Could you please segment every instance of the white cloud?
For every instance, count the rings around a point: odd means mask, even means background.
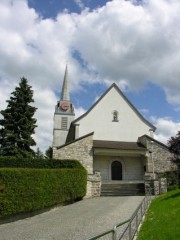
[[[86,112],[86,110],[81,107],[77,108],[74,109],[76,118],[77,118]]]
[[[28,8],[26,1],[19,0],[13,1],[7,0],[3,0],[0,4],[1,13],[0,20],[1,33],[0,38],[1,45],[0,54],[4,61],[0,63],[2,71],[7,75],[13,78],[23,74],[36,83],[38,79],[41,85],[56,88],[63,76],[65,63],[68,59],[73,75],[73,89],[77,89],[79,82],[86,81],[106,81],[110,82],[115,81],[123,87],[136,88],[142,87],[147,80],[152,81],[166,89],[166,93],[170,102],[179,102],[173,95],[178,96],[176,90],[180,88],[178,77],[180,72],[178,65],[180,59],[180,55],[177,50],[180,46],[180,42],[178,40],[180,36],[179,26],[180,18],[180,2],[176,0],[170,1],[164,0],[154,1],[156,0],[147,1],[142,5],[134,6],[131,1],[117,0],[109,2],[105,6],[90,12],[86,9],[80,14],[64,12],[59,14],[56,20],[50,19],[41,19],[33,9]],[[75,57],[74,53],[79,53],[87,68],[84,72],[83,69]],[[78,1],[79,5],[83,1]]]
[[[180,72],[178,65],[180,58],[180,53],[176,50],[180,48],[179,38],[180,34],[179,26],[180,20],[180,1],[175,1],[157,0],[146,1],[146,4],[137,6],[133,5],[130,1],[115,0],[107,3],[105,7],[100,8],[93,12],[85,12],[80,16],[75,19],[77,26],[77,30],[74,36],[74,45],[88,65],[89,69],[97,70],[101,78],[105,81],[113,81],[120,82],[124,79],[129,88],[133,89],[142,87],[146,81],[151,81],[170,90],[166,92],[169,101],[172,96],[171,91],[180,90],[179,78]],[[175,96],[178,96],[177,91]]]
[[[167,141],[171,138],[169,137],[175,136],[180,129],[180,122],[175,122],[173,121],[169,118],[154,118],[153,120],[154,124],[157,128],[157,132],[155,132],[155,136],[154,137],[158,140],[166,144],[167,144]]]
[[[52,130],[52,122],[54,107],[56,103],[56,98],[54,92],[60,92],[60,88],[62,83],[66,61],[68,61],[72,92],[80,89],[81,82],[102,82],[108,84],[115,82],[124,89],[140,89],[148,80],[160,86],[164,89],[169,102],[176,105],[176,109],[179,109],[180,103],[179,95],[180,89],[179,79],[180,73],[179,63],[180,61],[180,40],[180,2],[177,0],[158,0],[144,1],[144,4],[136,6],[132,4],[133,1],[116,0],[107,2],[106,5],[91,12],[86,8],[79,14],[64,12],[59,13],[56,19],[41,19],[34,9],[28,7],[26,0],[0,0],[0,7],[0,86],[1,90],[0,97],[1,110],[6,106],[5,101],[19,81],[20,77],[25,76],[36,91],[38,89],[39,98],[35,95],[38,110],[37,117],[39,126],[37,131],[36,138],[42,148],[48,143],[47,147],[49,146]],[[83,7],[83,1],[75,1]],[[48,121],[45,128],[44,119]],[[46,100],[46,104],[42,102]],[[80,108],[77,112],[81,112]]]
[[[85,7],[85,6],[82,0],[74,0],[74,1],[80,9],[84,9]]]
[[[35,140],[37,144],[37,146],[41,146],[41,150],[45,150],[50,146],[52,146],[52,144],[53,128],[52,130],[53,122],[53,117],[55,105],[57,100],[55,95],[54,92],[48,89],[43,89],[37,88],[35,89],[34,90],[34,95],[35,105],[39,107],[38,108],[36,112],[35,117],[37,119],[37,123],[38,127],[36,129]]]

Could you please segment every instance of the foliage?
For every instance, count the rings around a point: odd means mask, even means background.
[[[30,104],[34,102],[33,97],[33,90],[31,90],[31,86],[29,86],[27,80],[23,77],[20,82],[18,88],[17,86],[11,94],[10,100],[6,101],[8,104],[6,109],[0,111],[3,117],[0,121],[0,125],[3,127],[0,129],[0,154],[4,156],[20,156],[27,157],[32,156],[34,152],[31,148],[31,146],[37,145],[31,135],[34,134],[36,125],[36,120],[33,116],[36,110],[36,108]]]
[[[168,187],[168,191],[171,190],[176,189],[178,188],[179,180],[179,172],[178,170],[176,171],[167,172],[166,175]]]
[[[45,152],[46,157],[48,158],[52,158],[53,152],[53,151],[52,147],[49,147]]]
[[[87,175],[85,169],[22,169],[0,168],[0,186],[3,186],[2,190],[0,190],[0,217],[8,216],[13,215],[19,213],[32,211],[40,209],[69,201],[73,201],[81,198],[85,195],[86,191],[86,181]]]
[[[171,239],[176,240],[180,239],[180,223],[179,219],[180,213],[180,189],[178,189],[161,195],[152,202],[145,217],[145,220],[139,232],[137,240],[155,240],[153,239],[160,240],[169,240]]]
[[[83,168],[79,161],[75,160],[60,160],[50,159],[46,159],[38,158],[40,159],[32,158],[27,158],[29,159],[24,158],[6,157],[0,157],[0,168]]]
[[[171,160],[175,163],[176,163],[178,170],[180,170],[180,131],[179,130],[175,137],[171,137],[168,142],[168,146],[170,150],[174,155],[173,159]],[[180,171],[178,172],[179,184],[179,188],[180,186]]]
[[[178,162],[179,164],[180,162],[180,132],[179,130],[175,137],[171,137],[168,142],[168,145],[171,152],[174,153],[174,160]]]
[[[170,171],[161,173],[157,173],[159,179],[160,178],[166,178],[167,180],[167,187],[168,191],[170,191],[178,188],[179,184],[179,170],[172,170]]]

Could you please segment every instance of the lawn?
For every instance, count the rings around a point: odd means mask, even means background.
[[[180,238],[180,189],[177,189],[161,195],[152,201],[152,202],[145,217],[145,220],[139,232],[137,240],[179,240]]]

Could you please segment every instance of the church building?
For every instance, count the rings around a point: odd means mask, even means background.
[[[145,179],[157,180],[158,173],[170,171],[172,167],[171,159],[171,155],[166,145],[158,141],[153,137],[156,127],[146,120],[131,102],[127,98],[115,83],[110,86],[107,90],[91,107],[88,111],[81,116],[75,119],[73,104],[70,99],[68,73],[66,67],[63,85],[60,99],[55,107],[53,135],[53,158],[60,159],[76,159],[81,162],[88,172],[87,187],[87,197],[106,195],[141,195],[145,193]],[[159,188],[157,191],[161,191]]]

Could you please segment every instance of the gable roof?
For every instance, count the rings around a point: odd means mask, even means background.
[[[114,82],[101,97],[91,106],[89,110],[79,117],[73,121],[72,122],[73,126],[77,122],[83,118],[87,115],[88,115],[89,111],[90,113],[91,111],[104,97],[104,96],[108,94],[112,88],[115,88],[121,96],[131,108],[145,124],[149,125],[149,126],[154,132],[156,129],[157,128],[153,125],[143,117],[140,113],[135,107],[128,99],[119,88]]]

